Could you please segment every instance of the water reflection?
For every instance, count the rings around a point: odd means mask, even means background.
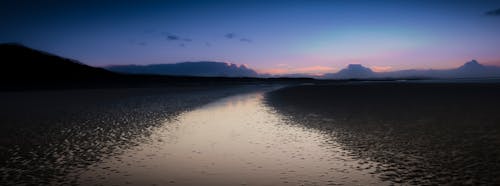
[[[155,88],[79,90],[19,92],[0,92],[0,159],[0,185],[67,185],[76,183],[79,174],[67,175],[86,169],[90,165],[98,164],[101,160],[117,156],[134,146],[143,144],[149,140],[149,136],[168,119],[174,118],[183,111],[190,110],[216,99],[265,87],[266,86],[234,86],[216,87],[209,86],[205,87],[177,87]]]
[[[384,184],[369,173],[373,171],[370,163],[351,159],[329,135],[313,129],[302,128],[272,110],[263,103],[263,92],[259,92],[226,98],[179,116],[176,120],[166,122],[160,127],[153,131],[152,137],[146,142],[128,150],[123,154],[106,159],[103,163],[91,166],[86,172],[78,172],[79,184],[102,184],[106,185],[119,184],[149,185],[153,184],[162,185],[168,184],[183,185],[263,185],[289,184],[293,185],[378,184]]]

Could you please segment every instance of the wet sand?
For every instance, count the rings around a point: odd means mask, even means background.
[[[1,139],[2,155],[0,171],[0,185],[215,185],[388,185],[385,181],[378,179],[373,161],[359,160],[325,131],[309,128],[286,116],[282,115],[264,103],[263,93],[276,89],[276,85],[252,86],[186,87],[123,89],[107,89],[1,93],[2,104],[2,134]]]
[[[354,159],[330,136],[319,130],[304,127],[277,113],[263,102],[263,91],[256,90],[255,92],[242,94],[225,98],[188,112],[182,113],[174,120],[167,121],[154,129],[151,136],[144,142],[127,150],[122,154],[106,158],[100,163],[94,164],[84,171],[75,172],[74,175],[79,178],[77,183],[83,185],[240,185],[388,185],[371,173],[375,170],[368,161],[361,161]]]
[[[434,185],[493,185],[500,184],[500,134],[500,84],[434,83],[348,83],[333,85],[316,85],[289,87],[266,94],[266,103],[275,108],[281,113],[292,118],[305,126],[322,130],[329,133],[353,156],[361,160],[373,161],[380,179],[390,181],[395,184]]]
[[[228,86],[220,85],[218,86],[185,86],[156,88],[96,89],[11,92],[0,92],[0,185],[25,184],[63,184],[76,183],[77,178],[67,177],[69,173],[86,168],[101,161],[102,159],[120,154],[125,150],[137,145],[147,139],[153,129],[167,120],[172,119],[182,113],[220,98],[256,89],[260,85],[250,85]]]

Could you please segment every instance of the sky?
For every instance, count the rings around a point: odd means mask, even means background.
[[[431,0],[377,1],[370,0],[334,1],[300,1],[296,0],[278,1],[208,1],[106,1],[31,1],[2,0],[0,4],[0,43],[15,42],[34,48],[81,61],[86,64],[98,67],[123,64],[151,64],[193,61],[215,61],[245,64],[261,73],[283,74],[288,73],[298,73],[319,74],[338,71],[349,64],[362,64],[376,71],[387,71],[407,69],[438,69],[455,68],[473,59],[485,64],[500,65],[500,1],[473,0],[467,1],[454,0],[444,1]]]

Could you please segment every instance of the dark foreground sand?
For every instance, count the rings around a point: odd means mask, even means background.
[[[0,185],[25,184],[70,184],[76,179],[65,177],[69,173],[81,169],[85,169],[88,165],[98,162],[103,158],[115,155],[145,140],[154,128],[169,119],[173,119],[176,115],[207,103],[219,98],[244,92],[255,90],[260,85],[240,85],[236,86],[219,85],[215,86],[193,86],[156,88],[100,89],[88,90],[67,90],[12,92],[0,92]]]
[[[333,136],[337,140],[356,157],[377,162],[376,167],[381,179],[399,183],[420,185],[425,184],[445,184],[496,185],[500,184],[500,84],[453,84],[435,83],[431,84],[417,83],[352,83],[354,84],[300,86],[284,88],[267,94],[267,103],[275,107],[279,112],[292,117],[307,126],[331,131]]]

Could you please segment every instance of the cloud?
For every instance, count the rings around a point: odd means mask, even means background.
[[[485,15],[492,16],[500,16],[500,8],[498,9],[492,10],[484,13]]]
[[[241,68],[248,68],[249,70],[250,66],[247,64],[242,64],[238,66]]]
[[[181,40],[181,37],[177,36],[177,35],[166,32],[161,32],[161,36],[162,34],[166,39],[167,40],[172,41],[176,41]]]
[[[241,38],[240,41],[242,42],[246,42],[250,43],[253,41],[251,39],[243,38]]]
[[[225,38],[230,39],[237,39],[241,42],[244,42],[249,43],[254,42],[251,39],[237,36],[235,33],[228,33],[224,35]]]
[[[192,42],[193,40],[189,38],[182,37],[175,34],[173,34],[166,32],[161,32],[161,36],[162,35],[167,39],[165,40],[172,41],[177,41],[188,42]]]
[[[170,35],[166,36],[167,40],[171,40],[171,41],[175,40],[179,40],[180,38],[177,36],[173,35]]]
[[[233,33],[228,33],[223,36],[228,39],[232,39],[236,37],[237,36]]]
[[[387,72],[391,70],[393,68],[390,66],[372,66],[369,68],[375,72]]]

